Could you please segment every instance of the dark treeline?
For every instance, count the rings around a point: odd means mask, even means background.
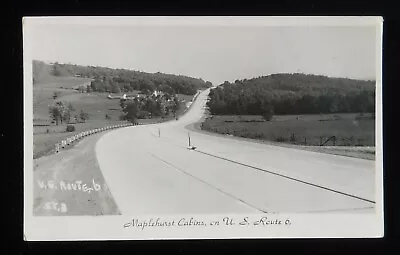
[[[114,69],[105,67],[91,66],[84,66],[68,64],[53,63],[50,73],[55,76],[75,76],[85,78],[90,78],[94,79],[91,85],[88,89],[92,91],[117,93],[122,92],[127,92],[136,90],[140,90],[144,92],[158,90],[172,94],[181,94],[194,95],[198,89],[211,87],[212,86],[211,82],[202,80],[201,78],[194,78],[186,76],[160,73],[149,73],[124,69]],[[34,61],[33,69],[43,69],[43,62],[38,61]]]
[[[221,115],[267,115],[276,114],[280,115],[293,114],[347,113],[352,112],[374,112],[375,108],[375,82],[342,78],[334,78],[316,75],[300,74],[277,74],[251,79],[237,80],[233,83],[226,82],[216,88],[211,90],[209,95],[210,99],[207,105],[212,114]]]

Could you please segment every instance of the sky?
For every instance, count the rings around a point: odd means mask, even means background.
[[[376,26],[332,26],[328,27],[316,26],[214,26],[114,26],[86,24],[40,24],[34,26],[30,32],[29,44],[31,48],[32,58],[37,60],[84,65],[104,66],[114,68],[123,68],[153,73],[158,72],[185,75],[210,81],[215,85],[238,79],[250,78],[277,73],[290,73],[299,72],[313,74],[360,79],[376,79]]]

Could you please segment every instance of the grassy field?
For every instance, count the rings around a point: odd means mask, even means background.
[[[118,120],[123,111],[120,106],[120,100],[116,99],[107,99],[108,93],[100,93],[96,92],[88,93],[81,93],[71,88],[88,83],[90,79],[71,77],[64,77],[44,76],[44,78],[35,84],[33,88],[33,125],[33,148],[34,158],[38,158],[52,152],[55,144],[70,136],[85,130],[120,124],[125,122]],[[66,124],[53,125],[49,116],[49,106],[54,104],[55,101],[61,101],[71,103],[75,111],[71,116],[78,115],[81,110],[89,114],[89,119],[84,123],[75,123],[76,132],[66,132]],[[162,120],[161,118],[154,118],[152,119],[144,119],[138,121],[144,124],[158,122]],[[194,96],[182,95],[178,95],[179,98],[189,102]],[[179,117],[186,108],[182,107],[177,113]],[[53,98],[54,92],[59,92],[58,99]],[[129,95],[136,94],[140,91],[126,93]],[[114,94],[112,96],[119,96],[125,93]],[[169,120],[174,117],[170,116],[163,120]],[[104,118],[107,114],[110,119]]]
[[[36,88],[57,88],[72,89],[81,85],[90,83],[92,79],[88,78],[71,77],[67,77],[57,76],[47,75],[42,78],[35,83],[33,87]]]
[[[33,158],[35,159],[50,153],[54,150],[54,145],[62,140],[75,134],[77,134],[83,131],[98,128],[115,125],[126,123],[125,121],[95,121],[85,123],[80,123],[74,124],[76,130],[73,132],[66,132],[66,124],[55,126],[56,125],[48,126],[34,126],[33,143]]]
[[[34,84],[33,89],[33,104],[34,122],[46,122],[48,119],[48,107],[54,103],[53,96],[55,92],[59,93],[57,100],[63,101],[65,97],[80,94],[72,88],[80,85],[87,84],[92,80],[86,78],[68,77],[58,77],[46,75]]]
[[[346,146],[375,146],[375,120],[368,114],[361,115],[360,114],[333,114],[311,115],[296,115],[276,116],[270,121],[264,121],[261,116],[210,116],[202,123],[201,128],[204,130],[213,132],[241,137],[303,145],[319,146],[321,142],[325,145]],[[335,135],[336,140],[330,138]]]
[[[91,79],[71,77],[57,77],[46,75],[33,86],[33,125],[33,148],[34,158],[38,158],[51,152],[55,144],[70,136],[86,130],[124,123],[126,123],[118,120],[122,112],[119,104],[119,100],[111,100],[107,98],[108,93],[80,93],[72,88],[77,86],[87,84]],[[66,123],[57,126],[51,123],[49,115],[49,105],[53,105],[55,101],[62,101],[71,103],[75,110],[73,115],[78,114],[82,110],[89,114],[89,119],[84,123],[79,123],[75,124],[76,132],[66,132]],[[53,98],[54,92],[58,92],[59,96],[56,100]],[[110,116],[109,120],[104,119],[106,114]]]

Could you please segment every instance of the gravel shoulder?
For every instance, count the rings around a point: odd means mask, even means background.
[[[190,130],[214,136],[223,137],[228,137],[232,139],[247,141],[251,142],[271,145],[290,148],[300,149],[305,150],[322,153],[351,157],[370,160],[375,160],[375,147],[358,147],[336,146],[306,146],[274,142],[270,141],[253,139],[234,136],[232,135],[225,135],[207,131],[201,129],[201,124],[205,119],[207,115],[203,115],[203,117],[197,122],[184,127]]]
[[[34,206],[33,215],[37,216],[80,215],[120,215],[120,212],[115,202],[100,170],[97,161],[94,148],[97,141],[105,132],[85,138],[71,148],[52,155],[42,157],[33,161],[34,165],[34,191]]]

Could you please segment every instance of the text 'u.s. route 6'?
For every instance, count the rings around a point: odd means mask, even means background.
[[[292,224],[289,218],[281,219],[275,217],[267,216],[263,216],[256,218],[244,217],[237,219],[230,217],[223,217],[220,219],[212,220],[208,220],[200,219],[192,217],[184,217],[177,219],[168,220],[164,220],[161,218],[152,218],[143,220],[137,219],[133,219],[127,223],[123,224],[123,228],[131,228],[143,230],[146,228],[159,227],[164,227],[168,228],[173,227],[206,227],[210,226],[212,227],[219,226],[223,227],[224,226],[289,226]]]
[[[40,188],[45,190],[49,189],[51,190],[72,191],[78,191],[85,192],[89,193],[93,191],[100,191],[102,186],[94,181],[96,180],[92,180],[92,183],[88,184],[87,183],[83,183],[83,181],[79,180],[71,182],[59,181],[50,180],[46,181],[42,181],[38,180],[37,182]]]

